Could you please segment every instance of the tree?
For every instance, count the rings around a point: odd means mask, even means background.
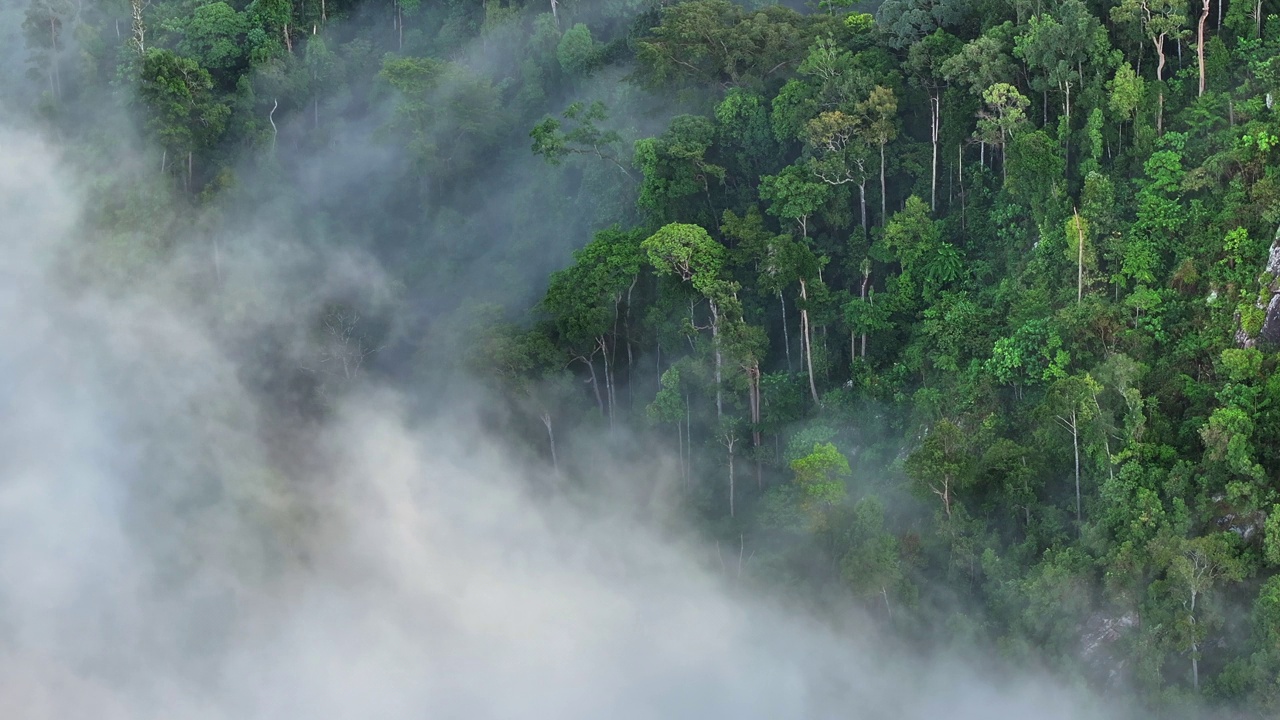
[[[712,340],[715,368],[716,400],[717,419],[723,418],[722,383],[723,354],[721,340],[721,329],[726,317],[726,312],[737,308],[737,284],[721,279],[726,254],[723,246],[711,238],[704,228],[696,225],[674,223],[666,225],[640,244],[651,264],[660,275],[671,275],[688,284],[707,300],[710,308]]]
[[[845,484],[852,474],[848,460],[831,442],[814,444],[810,453],[791,462],[790,467],[794,474],[793,482],[800,490],[801,507],[810,520],[811,528],[818,531],[828,530],[828,513],[843,502],[847,493]]]
[[[210,147],[221,137],[230,114],[230,108],[216,97],[212,77],[196,61],[179,56],[168,50],[152,48],[144,59],[139,93],[148,110],[148,125],[167,153],[186,158],[185,184],[189,189],[192,182],[194,153]]]
[[[726,0],[695,0],[666,6],[662,11],[661,24],[636,41],[637,68],[636,77],[643,86],[653,89],[671,85],[679,89],[718,86],[722,88],[760,85],[767,79],[783,72],[798,58],[807,39],[800,30],[800,16],[793,11],[777,6],[751,13]]]
[[[930,140],[932,148],[930,194],[930,210],[937,212],[938,148],[942,116],[941,97],[945,85],[943,67],[945,62],[960,51],[961,44],[958,38],[939,29],[911,46],[908,55],[908,65],[912,71],[911,78],[912,82],[925,90],[928,95],[930,118]]]
[[[677,432],[677,447],[682,482],[688,480],[690,468],[686,461],[685,438],[682,430],[686,412],[681,385],[680,367],[672,366],[660,375],[660,388],[654,399],[646,408],[646,413],[651,422],[673,424]]]
[[[565,124],[558,119],[549,117],[536,125],[529,134],[533,141],[531,149],[534,154],[541,155],[549,164],[558,165],[570,154],[593,155],[614,165],[628,178],[632,177],[630,170],[623,164],[619,150],[622,140],[621,136],[615,131],[601,129],[599,125],[608,120],[607,108],[602,102],[596,101],[588,105],[578,102],[569,105],[562,114],[563,119],[575,124],[568,130],[564,130]]]
[[[1157,113],[1157,133],[1163,129],[1164,79],[1163,72],[1166,64],[1165,43],[1166,39],[1180,40],[1185,34],[1186,17],[1183,13],[1185,5],[1177,0],[1123,0],[1110,10],[1113,22],[1140,27],[1145,36],[1151,41],[1156,51],[1158,59],[1156,74],[1157,81],[1160,85]]]
[[[896,136],[897,132],[895,122],[897,110],[897,100],[891,88],[876,85],[866,100],[858,103],[855,107],[855,111],[861,118],[860,128],[869,142],[879,147],[880,161],[881,219],[882,225],[887,219],[887,205],[885,148]]]
[[[725,169],[707,158],[717,137],[714,121],[702,116],[682,115],[672,119],[667,131],[658,137],[642,139],[635,143],[634,165],[643,173],[636,204],[656,220],[683,222],[698,220],[711,224],[721,214],[713,206],[712,189],[723,183],[726,176]]]
[[[860,119],[838,111],[829,111],[820,114],[806,125],[804,138],[807,147],[813,155],[810,167],[814,175],[821,181],[831,185],[840,185],[852,182],[858,186],[861,224],[865,231],[867,224],[865,186],[869,176],[866,168],[870,149],[859,127]]]
[[[1221,581],[1237,582],[1243,579],[1246,568],[1233,550],[1229,535],[1220,533],[1188,539],[1172,539],[1163,546],[1162,552],[1169,583],[1182,591],[1183,622],[1179,628],[1185,640],[1186,650],[1190,657],[1193,688],[1197,693],[1200,689],[1199,664],[1201,647],[1208,629],[1200,610],[1204,597],[1212,592]]]
[[[943,510],[948,520],[952,519],[956,493],[969,487],[973,480],[973,460],[966,439],[966,433],[956,422],[943,418],[927,428],[921,445],[907,457],[905,469],[915,491],[922,496],[934,495],[941,501]]]
[[[1078,374],[1059,379],[1051,386],[1046,399],[1046,409],[1056,423],[1071,435],[1074,461],[1075,513],[1077,525],[1082,523],[1081,458],[1082,448],[1082,436],[1097,418],[1099,410],[1097,397],[1103,388],[1088,374]]]
[[[37,64],[44,65],[50,94],[55,101],[62,96],[61,77],[59,68],[66,45],[64,35],[67,24],[72,21],[75,13],[71,0],[32,0],[25,14],[22,27],[26,38],[27,47],[33,52],[33,59]]]
[[[183,36],[177,48],[182,54],[197,60],[202,67],[219,74],[228,80],[237,76],[246,59],[244,50],[249,26],[247,19],[225,2],[215,2],[197,8],[184,28]]]
[[[389,128],[401,136],[425,177],[437,176],[469,170],[481,157],[486,146],[498,137],[502,120],[499,111],[501,96],[490,80],[460,65],[430,58],[386,56],[377,76],[398,93]]]
[[[1120,122],[1133,122],[1144,94],[1144,79],[1136,73],[1130,64],[1122,62],[1117,68],[1113,79],[1109,84],[1110,94],[1108,106]],[[1116,127],[1121,139],[1117,144],[1122,144],[1123,134],[1123,124]]]
[[[964,3],[953,0],[886,0],[879,7],[877,14],[877,23],[887,38],[889,46],[895,49],[908,48],[941,27],[959,22],[964,15],[966,8]]]
[[[577,23],[563,34],[557,48],[556,55],[561,67],[572,77],[584,77],[588,75],[594,70],[600,59],[600,49],[592,37],[590,29],[584,23]]]
[[[1011,85],[999,83],[988,87],[983,93],[985,110],[979,114],[976,136],[984,143],[1003,148],[1011,138],[1027,126],[1026,110],[1030,101]],[[1002,169],[1007,179],[1007,162]]]

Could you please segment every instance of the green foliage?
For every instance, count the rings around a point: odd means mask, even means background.
[[[794,474],[793,483],[799,488],[801,507],[808,517],[813,528],[819,530],[826,529],[828,513],[842,502],[847,494],[846,481],[853,475],[848,461],[832,443],[816,443],[809,453],[792,461],[789,466]]]
[[[556,52],[557,59],[565,72],[574,77],[582,77],[588,75],[600,63],[601,49],[593,39],[589,28],[584,23],[577,23],[564,33],[559,42]]]

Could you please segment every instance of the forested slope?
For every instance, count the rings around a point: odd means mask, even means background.
[[[289,379],[278,400],[318,415],[356,370],[421,384],[461,367],[493,389],[488,419],[575,486],[590,486],[612,458],[664,450],[685,506],[739,575],[817,601],[854,598],[886,625],[923,644],[975,641],[1167,710],[1211,708],[1267,717],[1280,710],[1280,320],[1280,59],[1280,4],[1165,0],[888,0],[876,8],[826,0],[812,7],[638,0],[230,0],[35,0],[0,17],[20,25],[28,79],[8,85],[5,108],[65,143],[97,179],[90,189],[99,272],[140,280],[155,259],[249,223],[376,256],[396,281],[391,298],[337,297],[312,330],[340,343],[345,375]],[[218,284],[217,246],[200,282]]]

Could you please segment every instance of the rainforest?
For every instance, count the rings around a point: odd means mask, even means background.
[[[486,717],[1275,717],[1280,711],[1280,101],[1280,2],[1272,0],[895,0],[11,0],[0,6],[0,326],[0,409],[0,699],[27,718]]]

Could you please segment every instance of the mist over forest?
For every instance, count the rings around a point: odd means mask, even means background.
[[[1226,0],[814,0],[8,0],[0,4],[0,709],[29,720],[331,718],[1272,718],[1280,711],[1280,133],[1280,1]]]

